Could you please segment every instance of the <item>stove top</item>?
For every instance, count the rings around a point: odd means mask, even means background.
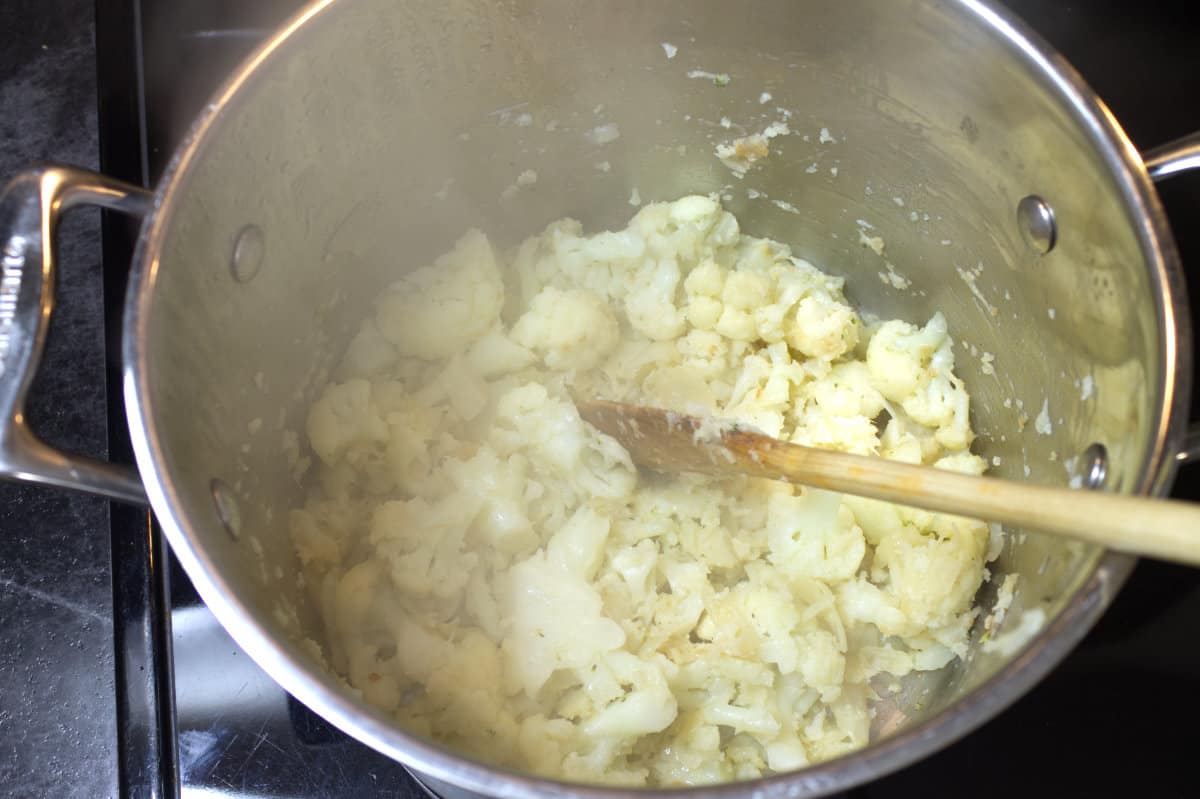
[[[145,512],[115,507],[112,516],[117,656],[118,729],[122,796],[266,797],[421,796],[423,791],[401,766],[340,733],[283,692],[227,635],[202,603]],[[1200,646],[1192,628],[1200,615],[1200,571],[1143,561],[1105,618],[1072,656],[1034,691],[985,727],[922,763],[847,794],[860,799],[942,795],[1009,796],[1015,791],[1051,796],[1112,796],[1150,789],[1156,797],[1192,796],[1190,740],[1170,732],[1200,709]],[[102,168],[114,176],[153,186],[184,129],[217,83],[258,41],[303,3],[294,0],[96,0]],[[1070,3],[1011,0],[1010,5],[1069,59],[1109,104],[1139,147],[1148,147],[1200,128],[1200,49],[1195,46],[1200,24],[1185,2],[1134,5],[1116,0]],[[1185,263],[1200,264],[1200,180],[1185,177],[1161,187]],[[121,219],[104,220],[105,296],[120,298],[136,231]],[[114,458],[131,459],[120,400],[117,341],[109,336],[110,449]],[[1200,501],[1200,467],[1182,471],[1174,495]],[[108,330],[118,330],[119,303],[108,303]]]

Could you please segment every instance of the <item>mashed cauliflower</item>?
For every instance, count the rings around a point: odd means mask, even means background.
[[[509,254],[498,254],[480,231],[470,231],[435,264],[409,273],[383,294],[307,418],[307,440],[318,460],[304,506],[291,512],[291,534],[325,627],[324,656],[348,684],[411,730],[483,761],[567,780],[628,785],[691,785],[757,777],[834,757],[867,744],[876,676],[938,669],[964,654],[989,540],[986,526],[974,521],[760,479],[640,474],[620,444],[583,423],[570,397],[604,397],[730,418],[795,442],[981,474],[985,463],[969,452],[968,394],[955,374],[952,344],[940,314],[920,327],[903,321],[865,322],[842,296],[842,280],[825,274],[778,242],[749,237],[713,198],[692,196],[642,208],[624,230],[585,235],[577,221],[559,220]]]

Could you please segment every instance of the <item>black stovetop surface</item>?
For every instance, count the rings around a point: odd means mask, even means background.
[[[171,791],[176,780],[186,796],[304,797],[416,795],[419,790],[398,765],[345,737],[289,698],[222,632],[172,560],[164,561],[143,513],[124,510],[112,514],[122,789],[129,796]],[[1200,617],[1200,572],[1144,561],[1107,615],[1076,653],[1030,694],[985,727],[926,761],[849,794],[859,798],[960,795],[1115,796],[1144,790],[1155,796],[1193,796],[1191,736],[1181,733],[1200,706],[1200,650],[1193,628]],[[152,186],[185,126],[224,73],[299,2],[295,0],[96,0],[102,165],[109,173]],[[1145,148],[1200,128],[1200,20],[1185,3],[1135,4],[1110,0],[1064,3],[1012,0],[1011,5],[1074,63],[1120,118],[1136,144]],[[1200,264],[1200,180],[1184,177],[1161,188],[1186,263]],[[117,296],[129,258],[130,230],[114,220],[105,220],[105,280],[109,298]],[[156,614],[170,614],[175,685],[162,672],[165,648],[150,623]],[[122,440],[120,393],[110,381],[110,447],[116,457],[129,457]],[[1183,471],[1175,495],[1200,500],[1200,473]],[[109,307],[109,330],[120,309]]]

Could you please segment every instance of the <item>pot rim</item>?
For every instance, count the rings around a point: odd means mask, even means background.
[[[263,43],[228,78],[190,128],[159,182],[153,208],[140,233],[127,293],[123,340],[123,388],[133,449],[151,503],[171,547],[209,608],[238,644],[283,688],[351,736],[422,774],[481,794],[518,799],[553,796],[609,799],[630,794],[629,789],[562,782],[486,766],[406,733],[383,713],[352,698],[332,676],[317,670],[299,650],[272,633],[237,595],[190,533],[194,523],[178,514],[180,491],[165,464],[149,376],[148,324],[166,231],[187,181],[223,115],[278,51],[340,1],[314,0]],[[924,0],[951,7],[1029,65],[1045,87],[1055,94],[1105,161],[1135,227],[1154,291],[1162,345],[1158,403],[1154,419],[1154,438],[1136,486],[1137,493],[1164,495],[1172,481],[1190,399],[1192,348],[1186,293],[1178,255],[1162,206],[1140,156],[1112,114],[1069,63],[1017,17],[985,0]],[[986,681],[936,715],[855,752],[795,771],[754,780],[691,788],[637,789],[637,795],[685,795],[699,799],[718,799],[747,794],[759,799],[822,795],[851,788],[918,761],[971,732],[1029,691],[1080,642],[1115,596],[1137,562],[1133,557],[1104,551],[1093,570],[1061,612],[1008,663]]]

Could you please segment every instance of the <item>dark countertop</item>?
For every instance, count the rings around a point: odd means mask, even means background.
[[[108,502],[94,498],[0,483],[0,796],[115,796],[117,783],[108,517]],[[5,0],[0,5],[0,183],[33,160],[57,160],[95,168],[98,160],[92,0]],[[35,429],[47,440],[90,455],[103,456],[106,448],[104,351],[98,212],[84,209],[68,217],[61,227],[59,304],[41,374],[34,387],[28,414]]]

